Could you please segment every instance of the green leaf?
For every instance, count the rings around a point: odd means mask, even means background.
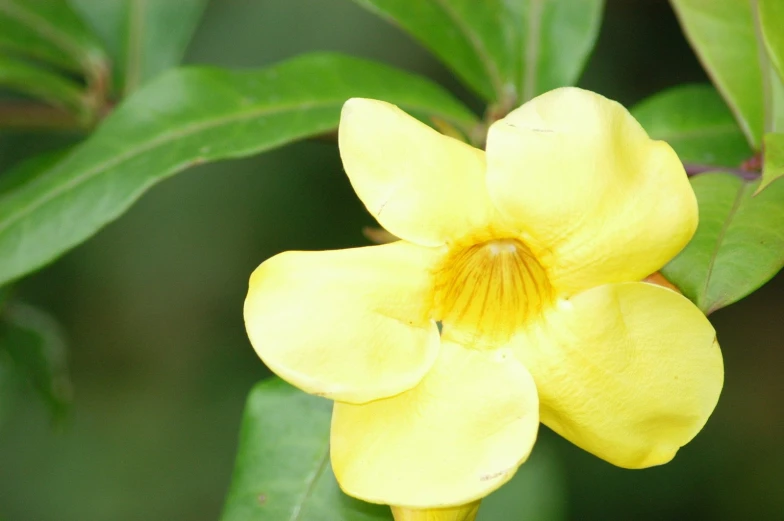
[[[686,35],[706,70],[732,110],[749,142],[755,148],[759,148],[765,124],[763,93],[763,77],[760,65],[760,50],[757,43],[754,16],[750,2],[746,0],[671,0]]]
[[[17,303],[9,303],[4,308],[0,325],[0,351],[7,353],[13,363],[14,369],[28,380],[46,404],[55,419],[61,419],[67,411],[71,400],[71,388],[65,358],[65,344],[58,324],[48,315],[33,307]]]
[[[4,350],[0,349],[0,429],[1,429],[16,401],[19,391],[20,384],[18,380],[18,376],[9,355]]]
[[[729,173],[704,173],[690,179],[699,203],[699,225],[694,237],[684,250],[662,270],[663,274],[707,314],[735,302],[754,291],[775,275],[784,265],[784,183],[774,183],[758,195],[753,196],[759,181],[749,182]]]
[[[12,409],[19,392],[20,385],[19,376],[9,355],[3,348],[0,342],[0,429]],[[0,288],[0,308],[4,307],[6,301],[9,293],[9,286]]]
[[[388,507],[368,504],[349,497],[341,492],[335,480],[329,461],[329,429],[331,413],[331,401],[305,394],[275,377],[256,385],[249,395],[244,415],[235,467],[221,521],[289,520],[306,521],[369,521],[392,520]]]
[[[784,132],[784,82],[774,69],[772,64],[768,62],[764,77],[768,79],[769,89],[768,95],[770,100],[768,104],[770,107],[769,121],[766,128],[766,132]]]
[[[533,452],[529,458],[520,468],[512,480],[483,500],[476,521],[561,521],[567,519],[565,506],[567,502],[565,476],[556,451],[542,440],[538,440]]]
[[[440,87],[424,79],[383,65],[335,54],[305,55],[266,69],[255,71],[230,71],[213,68],[189,68],[173,70],[144,87],[115,110],[88,139],[56,165],[0,199],[0,283],[17,278],[49,262],[86,239],[121,214],[153,184],[192,165],[215,160],[246,156],[336,129],[344,100],[356,96],[389,100],[421,118],[438,118],[466,131],[476,124],[475,116]]]
[[[767,187],[774,181],[784,175],[784,133],[771,133],[764,136],[764,158],[761,182],[756,193],[760,192]]]
[[[631,112],[647,131],[652,138],[666,141],[674,148],[683,162],[700,165],[736,167],[751,156],[752,152],[726,104],[712,87],[705,85],[685,85],[672,88],[654,95],[635,106]]]
[[[771,130],[778,132],[784,132],[784,3],[780,0],[758,0],[758,10],[759,36],[763,41],[769,66],[762,72],[769,77],[771,102],[773,109]]]
[[[0,55],[0,85],[14,91],[41,99],[51,104],[71,110],[80,115],[85,114],[87,110],[86,99],[79,85],[73,81],[61,75],[33,65],[27,62],[10,58]]]
[[[45,153],[33,156],[20,163],[10,170],[0,175],[0,205],[2,204],[3,196],[30,182],[35,178],[52,167],[66,155],[67,151],[64,149]]]
[[[4,48],[26,56],[37,58],[70,70],[82,71],[89,76],[97,76],[106,65],[106,57],[98,40],[86,27],[82,21],[69,7],[65,0],[0,0],[0,49]]]
[[[148,80],[170,68],[178,65],[206,6],[208,0],[100,0],[71,0],[71,4],[77,9],[103,40],[114,60],[117,85],[126,96]]]
[[[595,42],[600,24],[604,0],[523,0],[501,1],[453,0],[354,0],[359,4],[401,26],[441,59],[468,85],[487,100],[499,101],[511,108],[547,90],[572,84],[576,81]]]
[[[774,66],[780,78],[784,79],[784,3],[780,0],[758,0],[759,20],[769,59]]]

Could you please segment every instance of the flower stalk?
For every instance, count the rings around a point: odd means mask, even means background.
[[[480,504],[480,500],[471,503],[454,507],[446,508],[420,509],[411,509],[403,507],[392,506],[391,508],[393,515],[395,521],[475,521]]]

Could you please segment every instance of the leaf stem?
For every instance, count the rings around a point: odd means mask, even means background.
[[[760,177],[760,173],[756,171],[743,169],[744,168],[735,168],[689,163],[684,163],[684,168],[688,176],[690,177],[708,172],[722,172],[731,174],[745,180],[755,180]]]
[[[126,52],[125,81],[123,95],[127,97],[131,93],[136,90],[141,82],[142,56],[143,39],[145,16],[146,0],[132,0],[129,4],[129,10],[127,26],[128,39]]]
[[[539,55],[540,51],[542,15],[544,7],[542,0],[534,0],[530,2],[530,7],[527,25],[525,48],[522,53],[524,62],[521,71],[523,75],[521,79],[521,90],[518,104],[525,103],[534,97],[536,92]]]
[[[82,130],[86,127],[84,123],[76,114],[64,109],[48,105],[30,102],[14,102],[12,103],[0,103],[0,128],[50,130]]]

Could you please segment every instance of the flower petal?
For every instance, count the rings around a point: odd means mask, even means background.
[[[348,100],[343,108],[339,129],[339,146],[344,167],[357,194],[381,225],[396,236],[423,245],[434,246],[442,244],[451,237],[463,234],[475,228],[486,226],[495,212],[488,198],[484,179],[485,165],[484,152],[455,139],[441,134],[389,103],[367,99],[356,98]]]
[[[560,303],[557,310],[516,351],[535,379],[540,398],[541,422],[580,447],[613,464],[627,468],[642,468],[666,463],[702,429],[718,400],[723,383],[723,363],[713,327],[696,306],[676,292],[656,285],[635,282],[607,285],[592,289]]]
[[[348,494],[368,501],[412,508],[449,507],[468,503],[486,495],[511,479],[518,467],[528,456],[535,440],[538,427],[538,406],[536,390],[529,374],[509,350],[480,351],[467,349],[457,344],[444,342],[436,364],[418,386],[397,396],[361,405],[336,403],[333,413],[331,444],[332,465],[339,484]]]
[[[430,368],[436,358],[440,343],[437,325],[429,319],[431,286],[430,267],[438,257],[436,251],[400,241],[385,245],[344,250],[317,252],[285,252],[264,262],[251,276],[249,290],[245,303],[245,322],[249,337],[257,353],[272,370],[286,380],[307,392],[338,400],[359,403],[397,394],[416,385]]]
[[[651,140],[639,124],[624,107],[597,94],[575,88],[561,88],[535,98],[493,125],[489,132],[487,148],[487,184],[492,200],[518,230],[543,252],[543,262],[549,266],[554,287],[569,294],[605,283],[640,280],[660,268],[680,251],[692,237],[697,225],[696,199],[681,163],[672,148],[664,142]]]

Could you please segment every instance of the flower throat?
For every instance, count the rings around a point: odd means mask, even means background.
[[[546,272],[532,252],[522,241],[512,238],[502,238],[451,249],[436,276],[435,309],[447,335],[458,335],[470,345],[481,347],[497,347],[508,340],[520,327],[541,315],[543,309],[553,301],[553,292]]]

